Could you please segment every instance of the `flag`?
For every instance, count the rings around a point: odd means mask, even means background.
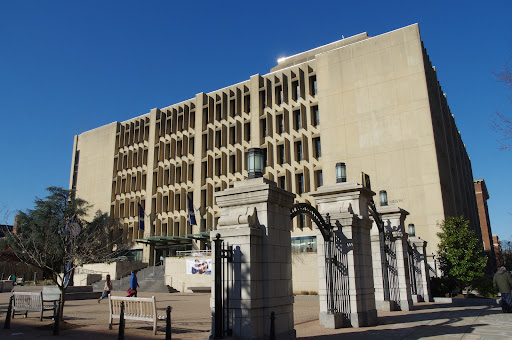
[[[145,214],[144,210],[141,205],[142,204],[138,203],[138,213],[139,219],[138,226],[138,230],[144,230],[144,224]]]
[[[188,203],[188,211],[189,221],[190,225],[196,225],[195,213],[193,203],[189,195],[187,195]]]

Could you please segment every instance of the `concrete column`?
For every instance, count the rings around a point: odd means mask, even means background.
[[[215,194],[221,213],[217,230],[211,233],[212,240],[218,232],[226,244],[232,245],[234,249],[234,288],[231,293],[229,307],[233,314],[233,339],[267,339],[270,333],[270,313],[275,312],[275,323],[276,339],[295,339],[296,335],[294,328],[291,250],[291,227],[290,210],[293,204],[295,195],[279,188],[275,183],[262,178],[257,178],[234,183],[234,187]],[[214,282],[212,282],[212,294],[211,305],[213,313],[215,291]]]
[[[349,310],[346,315],[334,314],[329,314],[326,298],[325,268],[323,242],[318,242],[319,268],[320,323],[328,328],[338,328],[343,326],[344,319],[349,322],[352,327],[372,326],[377,324],[377,314],[375,306],[375,298],[373,280],[370,233],[371,223],[368,214],[368,202],[375,193],[359,184],[352,182],[321,186],[316,192],[309,193],[317,203],[319,212],[324,216],[329,213],[332,222],[339,221],[339,229],[335,232],[336,240],[336,248],[342,249],[343,254],[347,259],[349,300]]]
[[[398,281],[399,301],[394,301],[399,309],[403,311],[408,311],[412,309],[413,303],[411,293],[409,270],[407,235],[405,231],[404,221],[408,212],[396,206],[379,206],[378,210],[384,223],[384,228],[386,233],[390,233],[395,246],[396,264],[397,277]]]
[[[415,256],[416,263],[414,264],[421,274],[421,280],[416,284],[421,285],[421,291],[419,288],[418,290],[421,295],[418,300],[428,301],[432,301],[432,296],[430,287],[429,266],[427,262],[427,257],[426,250],[427,242],[418,237],[414,236],[409,238],[409,241],[413,247],[416,253]],[[432,256],[433,259],[433,253]]]

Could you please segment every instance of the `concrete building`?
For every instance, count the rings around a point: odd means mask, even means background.
[[[487,270],[488,274],[493,274],[496,270],[496,256],[494,250],[492,234],[488,209],[487,201],[490,197],[488,193],[486,185],[484,179],[476,179],[474,183],[476,198],[480,223],[482,240],[484,249],[489,259]]]
[[[449,216],[465,216],[480,235],[480,229],[470,160],[420,36],[419,25],[415,24],[375,37],[363,33],[280,60],[269,74],[251,76],[248,80],[208,93],[198,93],[191,99],[149,112],[124,122],[115,122],[75,136],[70,184],[78,196],[94,204],[91,213],[99,208],[121,223],[112,232],[112,238],[122,237],[122,242],[133,243],[133,249],[144,250],[144,259],[150,259],[154,249],[193,249],[206,247],[207,232],[217,227],[219,212],[213,193],[232,187],[235,182],[247,178],[246,150],[255,147],[262,148],[266,159],[264,177],[297,195],[296,202],[316,203],[309,194],[321,185],[335,183],[335,163],[346,163],[348,181],[361,182],[361,172],[369,173],[373,191],[387,190],[390,203],[411,212],[405,223],[415,223],[416,235],[427,241],[429,252],[437,252],[438,223]],[[314,227],[307,217],[294,222],[292,246],[304,250],[309,243],[315,245]],[[144,230],[138,230],[138,202],[148,215]],[[198,225],[189,225],[187,195],[192,200]]]

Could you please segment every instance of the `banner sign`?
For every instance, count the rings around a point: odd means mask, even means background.
[[[197,260],[187,260],[186,263],[186,274],[211,274],[211,259],[203,260],[195,259]]]

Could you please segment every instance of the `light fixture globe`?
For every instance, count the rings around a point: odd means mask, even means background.
[[[415,236],[415,225],[411,223],[411,224],[408,225],[408,232],[409,236]]]
[[[379,193],[380,202],[380,206],[386,206],[388,205],[388,201],[387,192],[385,190],[381,190]]]
[[[336,183],[346,182],[346,167],[345,163],[341,162],[340,163],[336,163],[335,171],[336,173]]]
[[[248,179],[263,177],[263,154],[261,149],[259,148],[252,148],[248,150],[247,158],[248,174]]]

